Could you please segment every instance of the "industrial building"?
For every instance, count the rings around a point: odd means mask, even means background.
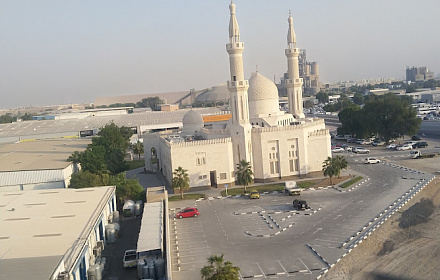
[[[107,240],[105,232],[108,225],[113,219],[113,214],[116,209],[115,187],[110,186],[83,189],[59,189],[0,192],[0,213],[2,218],[0,222],[0,270],[2,279],[27,280],[56,280],[67,279],[86,280],[88,271],[91,267],[95,268]],[[104,266],[101,260],[98,270],[100,265]]]
[[[407,67],[406,72],[406,81],[409,82],[421,82],[426,81],[432,79],[434,79],[434,72],[429,71],[429,70],[426,66],[420,67],[416,67],[412,66],[414,67]]]
[[[76,172],[78,167],[73,163],[66,160],[75,150],[82,151],[86,149],[87,145],[91,143],[91,139],[87,138],[73,139],[58,138],[56,139],[28,141],[4,144],[0,145],[0,192],[9,191],[44,189],[67,188],[70,182],[71,175]]]

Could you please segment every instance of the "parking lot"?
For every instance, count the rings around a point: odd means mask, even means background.
[[[225,259],[240,267],[240,275],[242,279],[262,278],[279,278],[314,279],[349,250],[355,240],[354,236],[367,228],[367,224],[375,219],[397,199],[429,175],[415,172],[386,164],[366,165],[355,156],[350,159],[352,163],[351,167],[373,177],[361,186],[350,192],[340,192],[332,188],[303,192],[301,198],[307,200],[312,209],[305,211],[294,211],[292,204],[294,198],[280,193],[263,194],[260,199],[251,199],[247,197],[215,198],[198,201],[180,201],[170,203],[170,216],[185,207],[197,207],[200,212],[199,218],[187,218],[180,220],[170,219],[171,227],[172,261],[173,279],[200,279],[200,269],[207,264],[207,256],[225,253]]]

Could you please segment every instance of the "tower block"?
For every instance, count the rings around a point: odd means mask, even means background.
[[[286,84],[289,106],[289,112],[297,118],[300,119],[306,118],[303,112],[303,100],[302,96],[303,92],[302,88],[303,84],[303,79],[299,77],[299,72],[298,57],[300,53],[300,49],[296,47],[296,35],[293,26],[293,19],[289,11],[289,16],[288,20],[289,26],[287,38],[288,48],[284,50],[287,58],[288,70]]]
[[[231,3],[229,7],[230,9],[229,36],[229,42],[226,46],[226,49],[229,55],[230,67],[230,79],[227,83],[228,89],[230,93],[231,113],[232,117],[230,126],[231,138],[233,147],[234,161],[234,166],[236,166],[242,159],[253,164],[252,159],[251,124],[250,126],[249,117],[248,92],[249,81],[244,79],[244,75],[242,54],[244,50],[244,43],[240,42],[239,27],[235,15],[235,4]]]

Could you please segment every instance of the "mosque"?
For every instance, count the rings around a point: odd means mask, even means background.
[[[288,67],[286,84],[288,96],[289,113],[279,110],[279,99],[277,87],[271,80],[256,72],[247,81],[244,76],[242,55],[244,50],[244,43],[240,41],[240,33],[235,11],[235,3],[230,3],[229,42],[226,46],[230,63],[230,80],[226,82],[230,94],[231,118],[228,123],[205,127],[203,118],[197,111],[191,110],[184,115],[182,128],[179,132],[174,131],[146,134],[144,138],[146,169],[160,172],[170,185],[174,170],[180,166],[188,172],[190,180],[190,186],[193,190],[211,187],[234,186],[236,166],[242,160],[249,162],[254,173],[254,182],[267,182],[294,179],[312,172],[321,172],[323,161],[331,155],[329,130],[325,128],[324,119],[306,118],[303,112],[302,89],[303,80],[299,78],[298,59],[301,50],[296,47],[296,36],[293,26],[293,18],[289,13],[288,22],[287,47],[285,51]]]

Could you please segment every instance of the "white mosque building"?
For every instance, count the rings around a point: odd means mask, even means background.
[[[286,82],[289,104],[289,113],[280,110],[278,91],[274,83],[259,73],[253,73],[249,80],[245,80],[242,55],[244,48],[244,43],[240,41],[239,28],[235,13],[235,3],[230,3],[229,42],[226,46],[230,63],[230,80],[226,83],[230,94],[231,118],[227,124],[205,128],[202,116],[192,109],[183,117],[183,130],[148,134],[144,135],[145,165],[147,170],[160,172],[170,185],[174,170],[180,166],[188,171],[191,189],[231,186],[235,184],[235,174],[236,166],[241,160],[245,160],[251,164],[255,182],[265,182],[294,179],[312,172],[321,172],[323,161],[331,155],[329,131],[325,127],[324,120],[316,118],[305,118],[303,111],[302,92],[303,80],[299,78],[298,57],[300,50],[296,46],[296,37],[293,26],[293,18],[289,14],[288,23],[287,48],[285,52],[288,68],[288,78]]]

